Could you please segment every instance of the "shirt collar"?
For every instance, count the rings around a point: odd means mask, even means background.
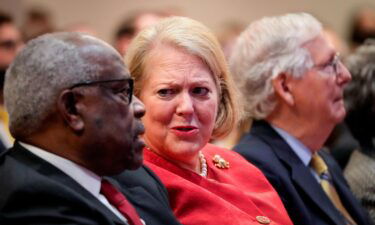
[[[54,154],[32,145],[27,144],[22,142],[19,142],[23,147],[32,153],[43,159],[59,169],[69,176],[82,186],[88,191],[96,197],[100,196],[99,195],[101,184],[101,177],[100,177],[91,171],[67,159]]]
[[[271,124],[272,128],[284,139],[294,152],[300,159],[306,167],[307,166],[308,166],[311,160],[312,156],[312,154],[310,150],[301,142],[296,138],[284,130]]]

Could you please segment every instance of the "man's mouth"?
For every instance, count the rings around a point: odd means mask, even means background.
[[[341,95],[337,97],[334,99],[334,102],[338,102],[342,100],[343,100],[343,96]]]

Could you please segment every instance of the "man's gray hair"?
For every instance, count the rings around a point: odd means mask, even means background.
[[[18,137],[23,137],[31,134],[40,128],[50,114],[54,112],[57,98],[59,93],[64,89],[81,82],[93,80],[98,78],[100,71],[99,65],[95,63],[95,57],[90,58],[89,53],[112,51],[116,54],[115,50],[103,41],[84,34],[66,32],[47,34],[30,41],[17,56],[7,71],[4,89],[4,94],[5,104],[10,117],[10,130],[13,136]]]
[[[312,16],[306,13],[296,13],[281,16],[271,17],[266,17],[254,22],[248,26],[246,30],[241,33],[234,47],[230,60],[230,68],[236,82],[242,92],[245,103],[245,110],[249,118],[262,119],[266,118],[274,109],[277,103],[272,84],[272,80],[282,73],[286,73],[296,77],[301,77],[307,69],[313,67],[313,62],[309,52],[303,45],[314,39],[322,32],[322,24]]]

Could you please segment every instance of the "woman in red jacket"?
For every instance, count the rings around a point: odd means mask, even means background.
[[[278,195],[260,171],[234,152],[207,143],[212,139],[228,134],[238,121],[239,109],[233,82],[230,76],[225,59],[217,39],[204,25],[191,19],[180,17],[170,17],[140,32],[132,42],[126,55],[126,60],[135,81],[135,95],[143,101],[147,112],[143,118],[146,131],[143,137],[147,146],[144,152],[145,163],[158,175],[168,190],[171,206],[178,219],[185,225],[193,225],[228,224],[232,225],[263,224],[292,224]]]

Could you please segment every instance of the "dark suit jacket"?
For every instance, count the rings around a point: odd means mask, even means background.
[[[17,143],[14,147],[0,155],[0,224],[33,224],[37,225],[48,224],[65,224],[104,225],[125,224],[104,205],[90,193],[70,177],[49,163],[28,151]],[[133,202],[141,217],[146,221],[147,225],[156,224],[178,224],[175,220],[169,208],[167,208],[168,201],[164,202],[167,193],[147,168],[142,167],[133,173],[131,171],[118,175],[128,186],[122,186],[122,191],[131,202]],[[108,178],[113,184],[118,186],[120,184],[113,178]],[[159,214],[159,218],[154,216],[157,210]],[[147,214],[150,209],[151,215]]]
[[[252,163],[261,169],[280,196],[294,224],[299,225],[344,225],[345,221],[325,193],[315,178],[311,173],[310,168],[305,166],[295,153],[276,131],[265,121],[254,121],[251,131],[243,136],[239,143],[234,149]],[[355,221],[360,225],[370,224],[367,216],[357,201],[352,194],[345,180],[339,167],[330,155],[324,152],[320,151],[321,155],[325,161],[328,167],[332,177],[334,185],[344,205]]]
[[[144,166],[134,171],[126,171],[119,175],[112,177],[122,189],[123,192],[128,199],[135,207],[141,218],[145,221],[147,225],[181,225],[178,221],[170,208],[167,190],[156,175],[149,169],[145,166]]]

